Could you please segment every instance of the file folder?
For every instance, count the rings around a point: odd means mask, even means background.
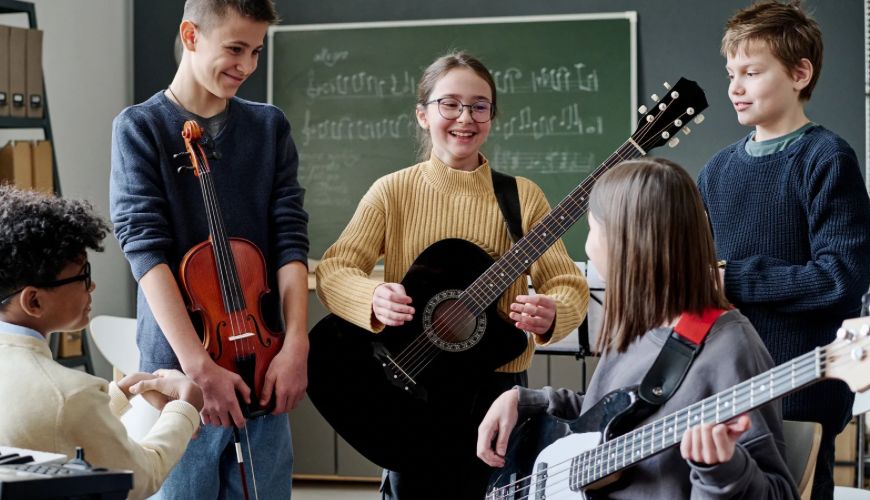
[[[10,51],[9,53],[10,32],[10,28],[7,26],[0,25],[0,117],[5,116],[9,116],[10,112],[10,101],[11,97],[9,91],[9,77],[10,79],[9,63]]]
[[[43,84],[42,52],[43,40],[43,31],[36,29],[27,29],[26,48],[26,115],[30,118],[43,118],[43,103],[44,99]]]
[[[9,68],[10,116],[17,117],[27,117],[26,100],[26,48],[27,28],[10,27],[9,58]]]
[[[31,145],[26,141],[12,141],[0,150],[0,179],[13,183],[17,186],[24,189],[31,189],[33,184],[32,179],[31,154]]]
[[[32,184],[33,188],[50,194],[54,194],[54,181],[52,151],[52,145],[50,141],[45,140],[31,142],[32,152]]]

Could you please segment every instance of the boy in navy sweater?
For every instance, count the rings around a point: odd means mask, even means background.
[[[804,13],[798,3],[762,2],[737,12],[727,23],[721,47],[730,81],[729,94],[740,124],[755,127],[753,132],[716,154],[701,172],[698,183],[712,225],[718,257],[725,261],[720,271],[727,296],[754,324],[777,365],[831,341],[842,320],[858,315],[861,297],[870,283],[870,206],[855,153],[841,137],[808,119],[804,108],[820,75],[822,60],[822,39],[818,24]],[[831,499],[833,492],[834,438],[850,419],[853,396],[841,381],[818,383],[783,400],[785,419],[817,421],[824,426],[815,475],[812,499]]]
[[[255,71],[267,28],[278,19],[272,0],[187,0],[179,32],[184,51],[177,73],[167,89],[159,92],[145,102],[124,110],[114,121],[110,204],[115,233],[138,281],[138,340],[144,372],[162,368],[180,368],[202,387],[206,403],[200,415],[204,424],[200,435],[164,483],[162,498],[242,498],[231,425],[241,428],[251,443],[243,455],[250,468],[247,477],[262,498],[290,498],[292,449],[287,411],[295,407],[307,387],[307,215],[303,209],[303,190],[297,182],[297,155],[286,116],[274,106],[246,101],[234,96],[242,83]],[[263,300],[263,318],[275,329],[283,323],[284,345],[269,365],[259,403],[264,406],[274,396],[275,413],[245,422],[236,394],[249,402],[251,390],[238,374],[222,368],[211,359],[200,341],[201,327],[193,322],[185,307],[176,278],[181,260],[190,248],[210,237],[199,181],[191,172],[177,169],[190,160],[176,160],[174,155],[185,150],[181,132],[185,120],[198,121],[218,155],[210,161],[213,181],[229,236],[247,239],[259,248],[266,260],[268,286],[273,292]]]

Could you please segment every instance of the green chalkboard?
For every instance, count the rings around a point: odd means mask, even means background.
[[[337,239],[366,190],[376,178],[416,163],[416,123],[414,115],[417,82],[423,69],[439,56],[453,50],[465,50],[479,57],[493,74],[498,90],[499,112],[483,150],[495,170],[529,178],[541,185],[553,206],[623,143],[633,130],[636,89],[635,13],[609,14],[322,25],[276,26],[269,31],[268,99],[287,113],[300,156],[300,183],[307,189],[305,205],[310,215],[311,256],[316,259]],[[574,260],[584,260],[585,219],[563,237]]]

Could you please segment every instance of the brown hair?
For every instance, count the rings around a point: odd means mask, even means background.
[[[189,20],[195,23],[199,30],[207,33],[220,21],[225,18],[228,9],[232,9],[240,15],[256,21],[274,24],[279,23],[279,17],[272,0],[186,0],[183,13],[183,19]]]
[[[720,286],[712,236],[700,194],[693,180],[679,165],[665,159],[646,159],[624,162],[601,177],[590,194],[590,213],[603,227],[607,255],[606,288],[603,325],[597,346],[601,353],[612,347],[623,353],[631,343],[650,329],[667,323],[686,311],[698,313],[709,307],[724,308],[729,305]]]
[[[813,75],[808,85],[802,89],[799,98],[803,101],[808,101],[821,73],[823,58],[823,45],[821,31],[816,21],[803,11],[800,0],[793,0],[786,4],[775,1],[763,1],[738,11],[728,20],[720,49],[723,56],[735,55],[738,51],[748,51],[751,44],[759,42],[764,43],[775,57],[790,71],[797,68],[803,58],[808,59],[813,66]]]
[[[424,70],[418,83],[417,106],[425,107],[430,98],[433,90],[439,80],[450,71],[457,68],[464,68],[472,70],[489,84],[492,95],[493,120],[497,112],[497,95],[495,82],[486,66],[477,58],[465,52],[459,51],[447,54],[438,58]],[[428,132],[420,126],[417,130],[418,150],[418,159],[422,161],[428,159],[432,148],[431,139]]]

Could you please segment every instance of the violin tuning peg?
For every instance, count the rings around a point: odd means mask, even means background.
[[[212,158],[218,160],[222,158],[222,154],[218,151],[216,151],[216,150],[212,152],[211,157]]]
[[[173,155],[173,159],[179,158],[182,157],[187,157],[189,156],[189,152],[185,151],[183,152],[177,153]]]
[[[694,118],[694,122],[697,124],[699,124],[703,122],[705,118],[703,114],[700,114]]]
[[[662,83],[665,89],[669,90],[671,89],[671,85],[666,81]]]
[[[182,171],[187,170],[193,170],[193,167],[189,165],[184,165],[177,168],[177,173],[182,173]]]
[[[638,110],[639,114],[645,114],[648,110],[648,108],[644,105],[642,105],[638,107]]]

